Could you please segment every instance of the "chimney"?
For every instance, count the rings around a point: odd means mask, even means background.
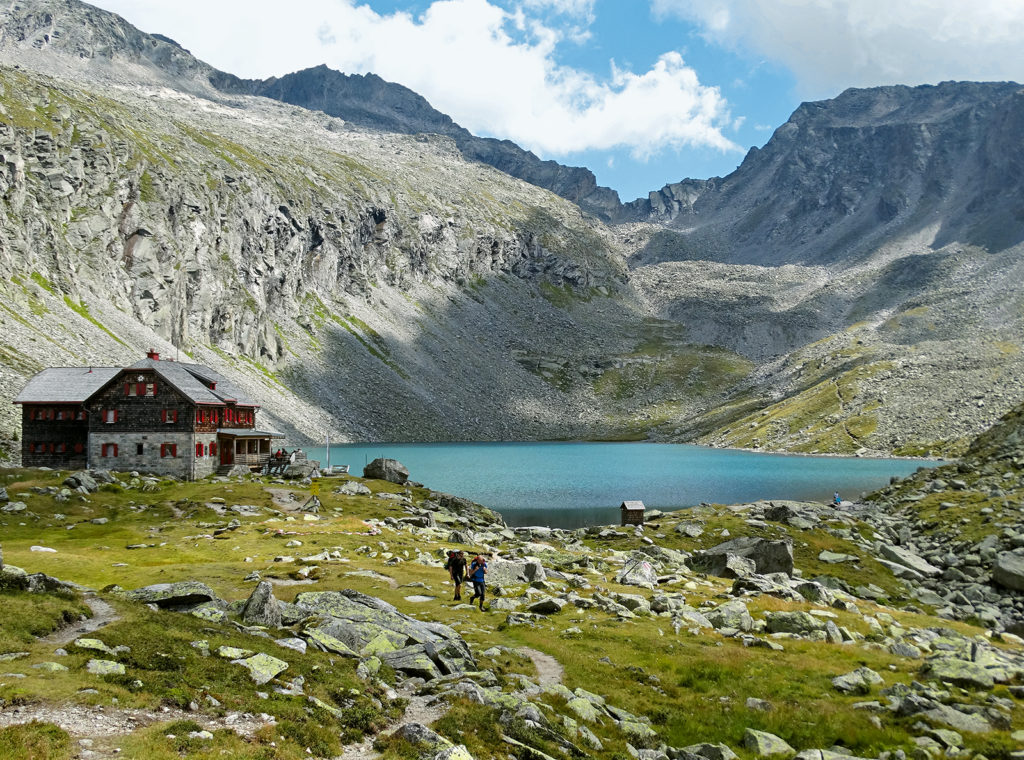
[[[147,354],[147,358],[156,361],[160,361],[160,354],[154,350],[150,349]]]

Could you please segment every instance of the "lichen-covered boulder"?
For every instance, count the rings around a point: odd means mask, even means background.
[[[409,470],[397,460],[385,458],[377,458],[364,467],[363,478],[383,480],[400,485],[403,485],[409,481]]]
[[[155,604],[162,608],[181,608],[193,606],[206,602],[217,600],[215,592],[206,584],[196,581],[182,581],[184,582],[157,584],[125,592],[125,597],[132,601]]]
[[[265,684],[284,671],[289,667],[287,662],[263,653],[259,653],[245,659],[234,660],[233,662],[247,668],[253,681],[258,685]]]
[[[980,664],[948,656],[944,657],[940,656],[926,662],[922,670],[929,678],[950,683],[964,688],[975,689],[992,689],[994,685],[994,679],[991,673]]]
[[[743,740],[744,746],[756,756],[761,758],[770,757],[790,757],[795,754],[795,750],[789,744],[779,737],[770,733],[747,728]]]
[[[768,633],[787,633],[804,634],[825,629],[825,622],[803,611],[776,611],[768,613],[766,620]]]
[[[107,660],[91,659],[86,663],[86,670],[90,673],[96,675],[122,675],[126,672],[123,664]]]
[[[444,624],[424,622],[403,614],[387,602],[350,590],[338,592],[310,592],[299,594],[295,601],[296,606],[316,615],[304,628],[303,635],[309,640],[328,650],[347,656],[379,656],[397,669],[405,671],[404,664],[417,671],[425,670],[422,662],[397,654],[417,645],[421,646],[423,655],[428,657],[438,675],[445,675],[476,670],[476,664],[467,644],[457,632]],[[398,662],[397,666],[385,658]]]
[[[744,631],[751,631],[754,626],[753,620],[744,602],[737,600],[731,600],[703,614],[715,629],[729,628]]]

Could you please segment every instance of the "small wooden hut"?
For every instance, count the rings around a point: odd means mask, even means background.
[[[643,502],[639,500],[633,500],[631,501],[623,501],[620,506],[621,516],[621,526],[632,525],[644,525],[645,507]]]

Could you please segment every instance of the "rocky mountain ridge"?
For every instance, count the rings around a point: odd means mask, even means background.
[[[346,81],[375,100],[365,119],[398,119],[384,132],[254,95],[224,93],[209,83],[213,70],[167,39],[144,34],[112,15],[69,0],[28,0],[0,11],[0,58],[3,68],[0,257],[5,279],[3,387],[12,397],[31,373],[48,364],[132,363],[152,345],[168,357],[180,353],[233,375],[263,402],[267,420],[301,441],[330,431],[335,439],[648,438],[807,452],[953,454],[1023,397],[1021,246],[983,245],[956,219],[965,165],[995,188],[1003,169],[987,171],[972,151],[976,139],[1000,145],[1000,123],[1013,125],[1015,86],[979,84],[848,92],[835,101],[803,106],[765,149],[747,158],[744,177],[678,183],[673,195],[689,212],[659,211],[656,221],[604,225],[563,199],[464,156],[452,137],[410,132],[426,102],[371,77]],[[912,156],[893,163],[910,183],[943,186],[944,232],[898,220],[888,227],[869,224],[889,167],[866,148],[903,133],[919,136]],[[847,198],[855,212],[801,243],[793,237],[835,212],[813,198],[830,181],[828,193]],[[972,211],[1013,240],[1015,221],[998,222],[1015,201],[1013,192],[980,199]],[[14,409],[5,408],[2,429],[16,435]],[[757,228],[744,243],[733,234],[743,223]],[[955,126],[962,120],[972,126],[957,144]],[[324,88],[341,75],[319,70]],[[875,185],[858,180],[858,160]],[[433,111],[438,130],[451,121]],[[841,227],[849,242],[832,246]]]

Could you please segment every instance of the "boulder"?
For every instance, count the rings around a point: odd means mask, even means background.
[[[241,615],[243,622],[249,625],[256,625],[276,628],[282,624],[282,615],[276,599],[273,594],[273,587],[271,583],[266,581],[261,581],[255,588],[246,602]]]
[[[234,660],[233,662],[247,668],[253,681],[258,685],[267,683],[288,668],[288,663],[279,659],[263,653],[259,653],[245,659]]]
[[[947,657],[937,657],[926,662],[922,670],[932,679],[950,683],[964,688],[975,689],[993,689],[994,681],[992,674],[984,667],[977,663],[946,656]]]
[[[616,582],[625,585],[632,585],[653,588],[657,586],[657,573],[652,564],[641,556],[631,557],[616,576]]]
[[[466,643],[457,632],[444,624],[424,622],[403,614],[387,602],[350,590],[338,592],[310,592],[298,594],[294,603],[297,607],[314,615],[314,620],[306,625],[302,635],[327,649],[348,656],[375,654],[399,670],[409,667],[408,673],[436,672],[444,675],[476,670],[476,664]],[[421,657],[426,657],[433,665],[426,666]],[[406,651],[420,644],[420,649]]]
[[[748,537],[739,537],[706,550],[695,552],[689,563],[694,569],[723,577],[737,577],[735,561],[730,564],[729,556],[744,558],[754,562],[754,572],[761,574],[780,573],[792,575],[794,567],[792,540],[772,541],[760,538]],[[723,575],[730,571],[733,575]]]
[[[768,633],[787,633],[804,634],[814,631],[824,630],[825,626],[824,622],[804,611],[775,611],[768,614],[766,620]]]
[[[547,576],[545,570],[539,561],[533,560],[517,560],[493,559],[488,563],[487,574],[487,582],[493,585],[512,585],[545,580]]]
[[[846,694],[866,695],[870,692],[871,686],[883,684],[883,680],[876,672],[866,667],[861,667],[851,672],[832,679],[832,685],[836,690]]]
[[[86,665],[86,670],[90,673],[96,675],[122,675],[126,672],[123,664],[108,660],[90,659]]]
[[[1012,552],[1002,552],[997,555],[992,572],[993,581],[1006,588],[1018,591],[1024,591],[1024,555]]]
[[[908,549],[888,544],[883,544],[880,549],[882,556],[891,562],[901,565],[923,576],[928,577],[941,575],[942,570]]]
[[[370,489],[358,481],[353,480],[345,483],[336,490],[337,493],[350,496],[359,495],[369,495],[372,493]]]
[[[744,735],[743,745],[757,757],[792,757],[796,752],[789,744],[779,737],[770,733],[747,728]]]
[[[743,631],[751,631],[754,626],[753,620],[745,604],[739,600],[732,600],[704,613],[704,617],[717,629],[728,628]]]
[[[382,458],[377,458],[364,467],[363,478],[383,480],[396,484],[403,485],[409,481],[409,472],[407,468],[398,461],[394,459]]]
[[[125,597],[132,601],[155,604],[162,608],[183,608],[217,600],[215,592],[209,586],[197,581],[182,581],[184,582],[157,584],[125,592]]]
[[[313,460],[300,460],[287,465],[281,474],[281,477],[292,480],[299,480],[309,478],[319,477],[320,471],[320,465],[319,461]]]
[[[566,604],[565,600],[553,597],[546,597],[533,603],[527,607],[527,611],[531,613],[545,615],[556,614],[562,610]]]
[[[683,751],[702,758],[706,760],[738,760],[736,753],[727,745],[720,743],[702,743],[683,747]]]
[[[94,492],[98,489],[99,485],[96,479],[88,472],[83,471],[70,474],[62,483],[70,489],[77,489],[81,488],[90,493]]]

